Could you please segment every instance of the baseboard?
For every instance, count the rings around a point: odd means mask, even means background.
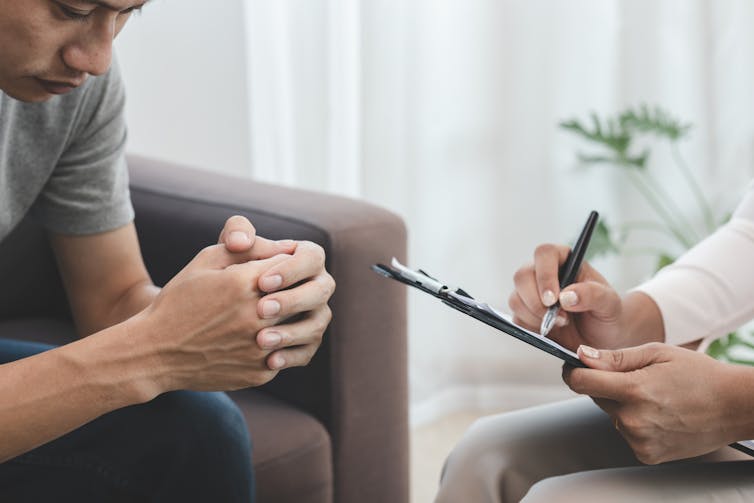
[[[451,414],[466,411],[472,411],[484,413],[492,413],[513,410],[559,400],[570,398],[576,395],[563,385],[516,384],[516,385],[476,386],[458,386],[447,389],[435,394],[429,398],[416,403],[412,403],[410,407],[410,424],[412,428],[433,422]]]

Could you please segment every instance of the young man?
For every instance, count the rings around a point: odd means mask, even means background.
[[[324,250],[310,242],[273,242],[257,236],[249,220],[230,217],[220,235],[220,244],[203,249],[162,291],[153,285],[143,264],[132,219],[124,157],[126,131],[123,116],[124,94],[117,68],[111,67],[112,43],[133,11],[142,7],[145,0],[0,0],[0,239],[5,238],[27,212],[48,227],[81,340],[58,348],[0,339],[0,498],[4,501],[249,501],[254,497],[249,441],[241,414],[223,393],[202,393],[265,384],[283,368],[307,364],[318,347],[331,315],[327,303],[335,284],[324,268]]]

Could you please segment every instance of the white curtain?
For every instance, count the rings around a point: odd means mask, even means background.
[[[594,111],[605,114],[643,103],[658,104],[695,125],[690,138],[680,150],[720,208],[733,205],[752,173],[754,126],[754,4],[743,0],[570,0],[246,0],[238,13],[245,42],[241,57],[246,73],[240,119],[248,124],[248,139],[244,145],[251,175],[264,180],[360,197],[395,210],[406,219],[410,234],[410,262],[498,306],[506,307],[514,270],[529,259],[538,242],[571,240],[593,207],[614,221],[647,214],[648,209],[628,191],[622,174],[606,168],[577,169],[574,154],[585,145],[556,127],[560,120]],[[507,408],[537,392],[541,397],[563,396],[559,362],[418,295],[410,296],[410,370],[413,420],[416,424],[458,407]],[[600,260],[601,269],[622,290],[651,272],[650,258]],[[670,156],[661,150],[656,158],[661,182],[674,190]],[[124,66],[137,67],[135,59],[123,58]],[[682,206],[694,201],[680,193]]]

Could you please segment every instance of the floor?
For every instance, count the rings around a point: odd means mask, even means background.
[[[431,503],[434,498],[443,463],[452,448],[472,422],[483,414],[471,412],[463,412],[450,415],[432,423],[416,428],[411,432],[411,503]]]
[[[552,389],[536,393],[529,393],[499,401],[508,405],[500,410],[475,411],[471,410],[450,414],[430,423],[412,428],[410,441],[411,457],[410,465],[411,503],[430,503],[434,500],[444,460],[469,426],[478,418],[490,414],[503,412],[570,398],[576,396],[565,387],[557,386]]]

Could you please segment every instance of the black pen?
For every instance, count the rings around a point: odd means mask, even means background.
[[[573,248],[570,252],[565,262],[559,269],[559,281],[561,290],[574,282],[579,271],[593,231],[596,225],[599,216],[596,211],[592,211],[589,216],[584,227]],[[540,329],[541,335],[545,336],[550,332],[554,325],[560,306],[559,301],[549,307],[542,321]]]

